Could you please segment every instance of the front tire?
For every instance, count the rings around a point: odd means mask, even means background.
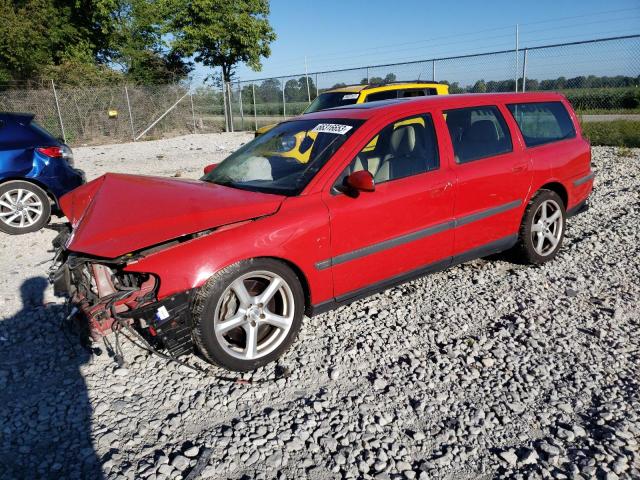
[[[525,211],[520,228],[518,243],[515,249],[517,259],[532,264],[543,264],[553,259],[561,247],[566,227],[566,213],[564,203],[557,193],[542,188],[530,201]]]
[[[51,215],[51,204],[47,195],[39,186],[26,181],[16,180],[0,184],[0,231],[13,235],[23,234],[38,231],[48,223]]]
[[[305,308],[305,296],[297,275],[284,263],[271,259],[251,259],[226,267],[209,279],[196,295],[193,307],[193,335],[196,345],[208,361],[233,371],[245,371],[254,370],[278,358],[290,347],[299,332]]]

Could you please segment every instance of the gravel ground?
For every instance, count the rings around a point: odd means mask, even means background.
[[[570,220],[564,247],[555,261],[540,268],[514,264],[502,257],[475,261],[410,283],[306,321],[297,342],[279,363],[241,377],[254,383],[244,384],[215,377],[229,374],[213,367],[209,376],[149,356],[132,345],[124,345],[126,367],[118,368],[102,348],[90,355],[59,326],[65,314],[60,303],[51,303],[43,276],[51,231],[20,237],[2,237],[0,257],[3,267],[0,313],[0,477],[5,478],[264,478],[428,478],[640,478],[640,265],[640,149],[623,158],[612,148],[593,148],[597,181],[590,211]],[[166,141],[76,149],[78,164],[92,177],[106,170],[198,176],[202,165],[220,159],[250,136],[240,134],[191,136]]]

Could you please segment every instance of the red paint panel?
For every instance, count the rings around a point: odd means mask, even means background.
[[[202,285],[214,273],[224,267],[242,260],[259,257],[275,257],[288,262],[301,271],[310,287],[313,304],[332,298],[331,270],[319,271],[315,269],[314,264],[329,256],[329,221],[327,209],[317,195],[286,198],[276,215],[266,217],[238,226],[191,240],[158,252],[128,266],[127,271],[149,272],[156,274],[160,279],[159,298]]]
[[[422,230],[450,221],[452,213],[453,197],[449,170],[445,169],[387,182],[377,186],[374,192],[363,192],[356,199],[345,195],[325,195],[324,199],[329,209],[331,217],[331,257],[336,257],[385,242],[389,245],[403,235],[410,235]],[[334,295],[339,296],[370,284],[423,266],[451,255],[453,236],[453,229],[443,231],[344,262],[333,266]]]

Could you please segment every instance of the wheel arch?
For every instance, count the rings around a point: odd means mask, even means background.
[[[568,191],[562,183],[558,181],[550,181],[540,186],[533,194],[535,195],[538,191],[545,189],[552,191],[556,193],[560,197],[564,204],[565,210],[568,209],[569,203],[569,196]]]
[[[301,287],[302,287],[305,299],[305,313],[308,317],[311,310],[311,291],[309,282],[304,272],[297,264],[290,260],[285,258],[274,256],[260,256],[258,257],[253,257],[253,259],[269,259],[281,262],[288,266],[296,275],[300,282]]]
[[[0,179],[0,185],[13,181],[23,181],[34,185],[38,187],[43,190],[52,203],[52,205],[57,211],[59,208],[58,202],[55,195],[51,191],[46,184],[37,180],[33,178],[26,177],[12,176],[7,177]]]

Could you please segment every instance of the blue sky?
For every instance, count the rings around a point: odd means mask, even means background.
[[[374,64],[389,63],[428,58],[434,58],[514,48],[515,42],[515,25],[520,24],[520,46],[531,46],[602,37],[640,33],[640,0],[617,0],[604,2],[593,0],[538,0],[534,2],[502,1],[437,1],[419,0],[387,1],[327,0],[313,2],[309,0],[272,0],[270,21],[278,37],[272,45],[272,56],[264,60],[262,72],[254,72],[242,65],[237,70],[237,77],[242,80],[302,73],[306,55],[308,71],[328,70]],[[197,68],[196,75],[203,74],[204,70]]]

